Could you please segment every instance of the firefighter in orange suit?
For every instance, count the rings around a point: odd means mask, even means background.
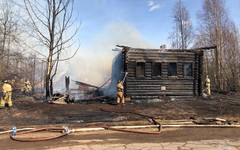
[[[7,102],[9,107],[13,106],[12,105],[12,86],[7,82],[9,81],[5,80],[2,82],[4,83],[2,88],[3,92],[3,97],[1,97],[1,99],[0,108],[6,107],[5,106],[5,102]]]
[[[122,81],[118,81],[117,88],[117,101],[118,105],[126,103],[125,102],[123,92],[123,88],[124,90],[123,86],[123,82]]]
[[[210,86],[210,79],[209,79],[207,74],[205,81],[205,85],[208,92],[209,96],[211,95]]]

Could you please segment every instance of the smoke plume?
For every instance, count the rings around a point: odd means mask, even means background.
[[[117,22],[115,23],[108,23],[100,34],[96,35],[92,42],[90,40],[88,46],[79,48],[80,50],[75,57],[70,60],[66,62],[61,63],[59,69],[58,74],[55,79],[55,81],[62,82],[64,83],[64,76],[66,75],[70,76],[70,79],[84,82],[98,86],[102,85],[105,81],[111,77],[112,69],[112,63],[113,59],[119,52],[112,51],[112,49],[115,49],[116,45],[123,45],[132,47],[149,48],[154,48],[154,46],[145,40],[139,31],[133,26],[126,23]],[[72,82],[69,87],[73,86]],[[65,88],[64,87],[59,88]]]

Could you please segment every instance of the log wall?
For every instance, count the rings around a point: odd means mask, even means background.
[[[123,62],[122,66],[123,72],[128,72],[126,79],[124,91],[125,97],[129,97],[133,100],[154,99],[158,98],[163,95],[178,97],[184,97],[182,96],[192,97],[200,95],[202,91],[202,77],[201,79],[202,73],[203,51],[179,51],[169,50],[161,51],[157,49],[143,49],[129,48],[125,48],[123,52]],[[137,62],[145,62],[145,76],[140,78],[136,78],[136,68]],[[152,69],[153,63],[161,63],[161,76],[156,77],[152,76]],[[177,63],[177,76],[168,76],[168,63]],[[184,72],[183,63],[192,63],[192,76],[184,76]]]

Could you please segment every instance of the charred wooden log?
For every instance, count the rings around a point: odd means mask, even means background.
[[[48,101],[48,103],[53,104],[61,104],[74,103],[75,100],[76,99],[68,94],[56,91],[51,98],[52,99]]]
[[[200,96],[202,92],[202,83],[203,61],[203,50],[212,49],[216,47],[208,47],[198,48],[190,50],[174,50],[168,49],[164,50],[156,49],[149,49],[133,48],[125,46],[117,46],[123,48],[122,55],[122,72],[128,72],[124,86],[124,93],[125,97],[129,97],[133,100],[144,99],[153,99],[160,98],[162,95],[178,97],[177,96],[181,97],[185,96],[189,97]],[[192,67],[190,74],[186,75],[184,68],[184,63],[190,63]],[[173,75],[169,73],[171,62],[175,67],[176,71],[174,71]],[[160,67],[160,72],[159,70],[157,75],[154,71],[155,67],[154,66],[157,62]]]

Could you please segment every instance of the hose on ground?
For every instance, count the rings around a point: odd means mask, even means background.
[[[43,141],[50,140],[62,137],[67,135],[71,133],[71,130],[75,131],[73,130],[78,129],[82,129],[80,128],[72,128],[71,127],[70,132],[66,132],[59,135],[55,136],[40,138],[21,138],[13,137],[11,134],[10,137],[11,139],[16,141],[25,142],[32,142]],[[157,132],[151,132],[137,131],[122,129],[115,128],[107,126],[93,126],[89,127],[86,128],[103,128],[109,130],[119,131],[124,132],[136,133],[147,134],[160,134],[161,130],[161,129]],[[42,131],[49,130],[62,130],[63,132],[64,128],[62,127],[46,127],[48,128],[43,128],[35,129],[28,131],[18,132],[17,135],[25,134],[29,133]]]
[[[17,132],[21,131],[32,130],[36,128],[23,128],[21,129],[17,129]],[[8,131],[4,131],[0,132],[0,135],[3,134],[11,133],[13,131],[11,130],[6,130]]]
[[[100,108],[101,111],[109,112],[120,113],[127,113],[136,115],[147,118],[151,119],[154,125],[159,125],[159,130],[161,125],[161,124],[155,120],[155,117],[141,114],[136,112],[128,111],[117,111],[115,108],[114,110],[112,109]]]
[[[156,125],[158,125],[158,131],[156,132],[151,132],[137,131],[131,130],[119,129],[108,127],[104,127],[107,129],[120,131],[125,132],[137,133],[146,134],[160,134],[162,129],[162,127],[161,123],[157,122],[153,116],[144,115],[136,112],[128,111],[116,111],[116,109],[107,109],[110,108],[114,108],[112,107],[109,107],[105,108],[100,108],[101,111],[109,112],[120,113],[128,113],[136,115],[147,118],[151,119],[153,124]],[[122,104],[121,102],[120,105],[116,106],[120,108],[121,108]]]
[[[75,129],[82,129],[80,128],[75,128],[67,129],[67,131],[64,130],[66,130],[66,128],[60,127],[49,127],[47,128],[43,128],[35,129],[28,131],[18,132],[17,135],[25,134],[35,132],[49,130],[61,130],[66,132],[61,133],[63,134],[61,134],[56,136],[40,138],[21,138],[13,137],[11,134],[10,137],[11,139],[16,141],[27,142],[32,142],[43,141],[50,140],[62,137],[67,135],[71,133]],[[153,132],[141,131],[130,130],[115,128],[107,126],[96,126],[86,127],[89,128],[104,128],[104,129],[117,131],[133,133],[148,134],[153,134],[157,135],[161,133],[162,129],[162,125],[153,118],[155,117],[144,115],[139,113],[128,111],[117,111],[101,108],[100,110],[108,112],[123,113],[129,113],[152,119],[152,122],[156,125],[158,125],[158,130],[157,132]],[[120,107],[122,104],[121,102]]]
[[[11,134],[10,137],[11,139],[16,141],[27,142],[32,142],[43,141],[50,140],[62,137],[67,135],[70,133],[65,132],[67,133],[63,133],[59,135],[55,136],[40,138],[21,138],[13,137]],[[49,130],[64,130],[64,128],[62,127],[46,127],[48,128],[43,128],[35,129],[28,131],[18,132],[17,135],[25,134],[35,132]]]
[[[147,131],[149,132],[145,131],[147,132],[142,131],[138,131],[130,130],[122,129],[114,128],[106,126],[104,127],[105,129],[118,131],[125,132],[135,133],[146,134],[153,134],[157,135],[161,133],[162,128],[161,124],[159,127],[159,131],[155,132],[151,132]]]

